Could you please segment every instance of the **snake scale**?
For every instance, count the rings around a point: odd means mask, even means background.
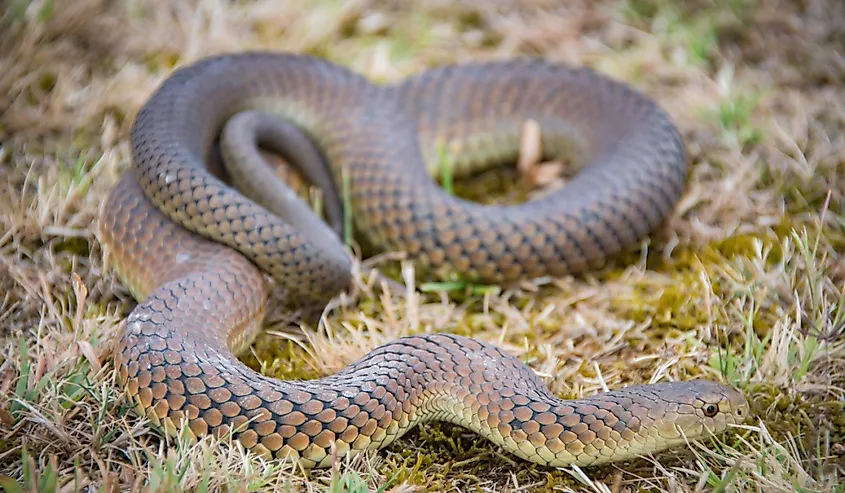
[[[192,437],[232,434],[246,449],[266,457],[294,458],[306,468],[330,466],[332,458],[387,446],[420,422],[442,420],[464,426],[523,459],[550,466],[589,465],[637,457],[716,433],[746,419],[746,398],[734,388],[703,380],[633,386],[576,400],[560,400],[524,363],[488,343],[456,335],[429,334],[404,337],[377,348],[337,374],[311,381],[282,381],[257,374],[236,358],[260,330],[272,277],[294,306],[320,306],[350,284],[352,263],[332,224],[338,209],[325,221],[272,179],[258,149],[278,151],[328,191],[327,206],[345,178],[357,229],[379,247],[404,251],[430,272],[457,272],[470,281],[507,283],[518,279],[583,272],[644,237],[670,212],[683,190],[686,174],[685,151],[679,134],[665,113],[649,98],[592,70],[536,59],[468,63],[437,68],[394,84],[378,85],[338,65],[308,55],[252,52],[209,57],[174,71],[139,111],[130,134],[134,169],[121,178],[103,204],[99,232],[119,277],[139,302],[126,319],[115,356],[118,379],[140,414],[171,435],[183,426]],[[566,187],[545,197],[516,205],[482,205],[447,194],[431,176],[441,151],[448,150],[456,173],[517,159],[521,127],[527,118],[540,123],[544,156],[570,155],[583,166]],[[235,188],[211,169],[222,160]]]

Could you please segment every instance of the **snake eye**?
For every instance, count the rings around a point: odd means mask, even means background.
[[[709,417],[713,417],[717,414],[718,410],[718,407],[714,404],[708,404],[703,409],[705,416]]]

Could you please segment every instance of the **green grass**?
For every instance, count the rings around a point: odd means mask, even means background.
[[[667,58],[673,58],[675,50],[682,49],[684,54],[682,59],[697,68],[711,68],[718,61],[720,40],[733,31],[748,30],[751,15],[754,11],[756,6],[755,2],[744,0],[733,0],[674,2],[669,0],[627,0],[621,11],[624,18],[634,23],[648,28],[660,36],[667,51]]]
[[[705,117],[716,122],[719,126],[723,143],[729,147],[743,149],[758,144],[764,136],[763,132],[753,123],[753,116],[758,106],[759,101],[762,96],[762,93],[738,94],[726,96],[724,101],[714,110],[705,111]]]
[[[8,477],[0,476],[0,484],[6,493],[42,492],[49,493],[58,491],[58,463],[56,458],[52,457],[47,464],[42,470],[38,469],[25,446],[21,451],[22,473],[22,484]]]

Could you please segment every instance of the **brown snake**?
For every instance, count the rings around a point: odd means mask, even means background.
[[[281,381],[257,374],[233,356],[249,345],[261,326],[270,285],[262,272],[270,273],[295,306],[319,306],[350,284],[352,262],[335,232],[271,177],[257,147],[277,151],[298,165],[309,178],[330,190],[346,175],[357,229],[382,248],[405,251],[430,272],[457,272],[471,281],[505,283],[521,278],[582,272],[641,239],[670,212],[683,189],[687,170],[681,137],[665,113],[651,99],[591,71],[538,60],[478,63],[438,68],[398,84],[381,86],[325,61],[301,55],[249,53],[208,58],[174,72],[138,113],[131,136],[135,173],[124,175],[103,205],[100,234],[120,278],[140,302],[127,319],[115,357],[118,376],[139,413],[172,435],[185,423],[191,436],[229,433],[248,449],[267,456],[296,458],[306,467],[329,466],[333,444],[339,456],[388,445],[418,423],[439,419],[465,426],[523,459],[554,466],[599,464],[655,452],[721,431],[747,417],[747,402],[740,392],[714,382],[696,381],[635,386],[576,400],[558,400],[525,364],[487,343],[455,335],[435,334],[404,337],[376,349],[337,374],[313,381]],[[584,168],[565,188],[546,197],[514,206],[484,206],[449,195],[430,177],[442,143],[451,154],[456,173],[517,159],[520,128],[528,117],[541,124],[544,156],[573,155]],[[209,171],[220,134],[220,148],[233,182],[249,189],[250,200]],[[315,146],[290,137],[292,127],[305,133]],[[330,220],[337,218],[336,202],[328,203]]]

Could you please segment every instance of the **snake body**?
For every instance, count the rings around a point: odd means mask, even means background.
[[[292,457],[307,467],[328,466],[335,457],[386,446],[420,422],[442,419],[469,428],[521,458],[551,466],[599,464],[659,451],[743,422],[748,406],[741,392],[704,380],[629,387],[579,400],[559,400],[525,364],[488,343],[455,335],[431,334],[401,338],[377,348],[337,374],[311,381],[280,381],[256,373],[233,356],[250,344],[262,323],[269,286],[263,272],[270,273],[294,305],[318,306],[349,285],[352,265],[336,233],[286,190],[269,187],[257,145],[297,156],[284,141],[288,125],[305,135],[314,146],[304,172],[330,189],[347,179],[356,227],[378,246],[404,251],[431,272],[458,272],[468,280],[503,283],[523,278],[579,272],[601,264],[611,255],[636,243],[669,213],[683,190],[687,170],[681,137],[665,113],[650,98],[592,71],[539,60],[478,63],[441,67],[393,85],[377,85],[337,65],[309,56],[258,52],[211,57],[175,71],[139,111],[131,135],[134,169],[120,180],[103,205],[100,234],[118,274],[139,303],[126,320],[114,358],[119,378],[139,413],[172,435],[183,425],[192,437],[230,434],[251,451],[269,457]],[[483,206],[446,194],[431,177],[443,148],[451,154],[453,167],[460,172],[516,159],[520,129],[527,118],[540,123],[544,155],[573,154],[584,168],[565,188],[544,198],[513,206]],[[234,183],[249,186],[249,198],[208,171],[217,138]]]

